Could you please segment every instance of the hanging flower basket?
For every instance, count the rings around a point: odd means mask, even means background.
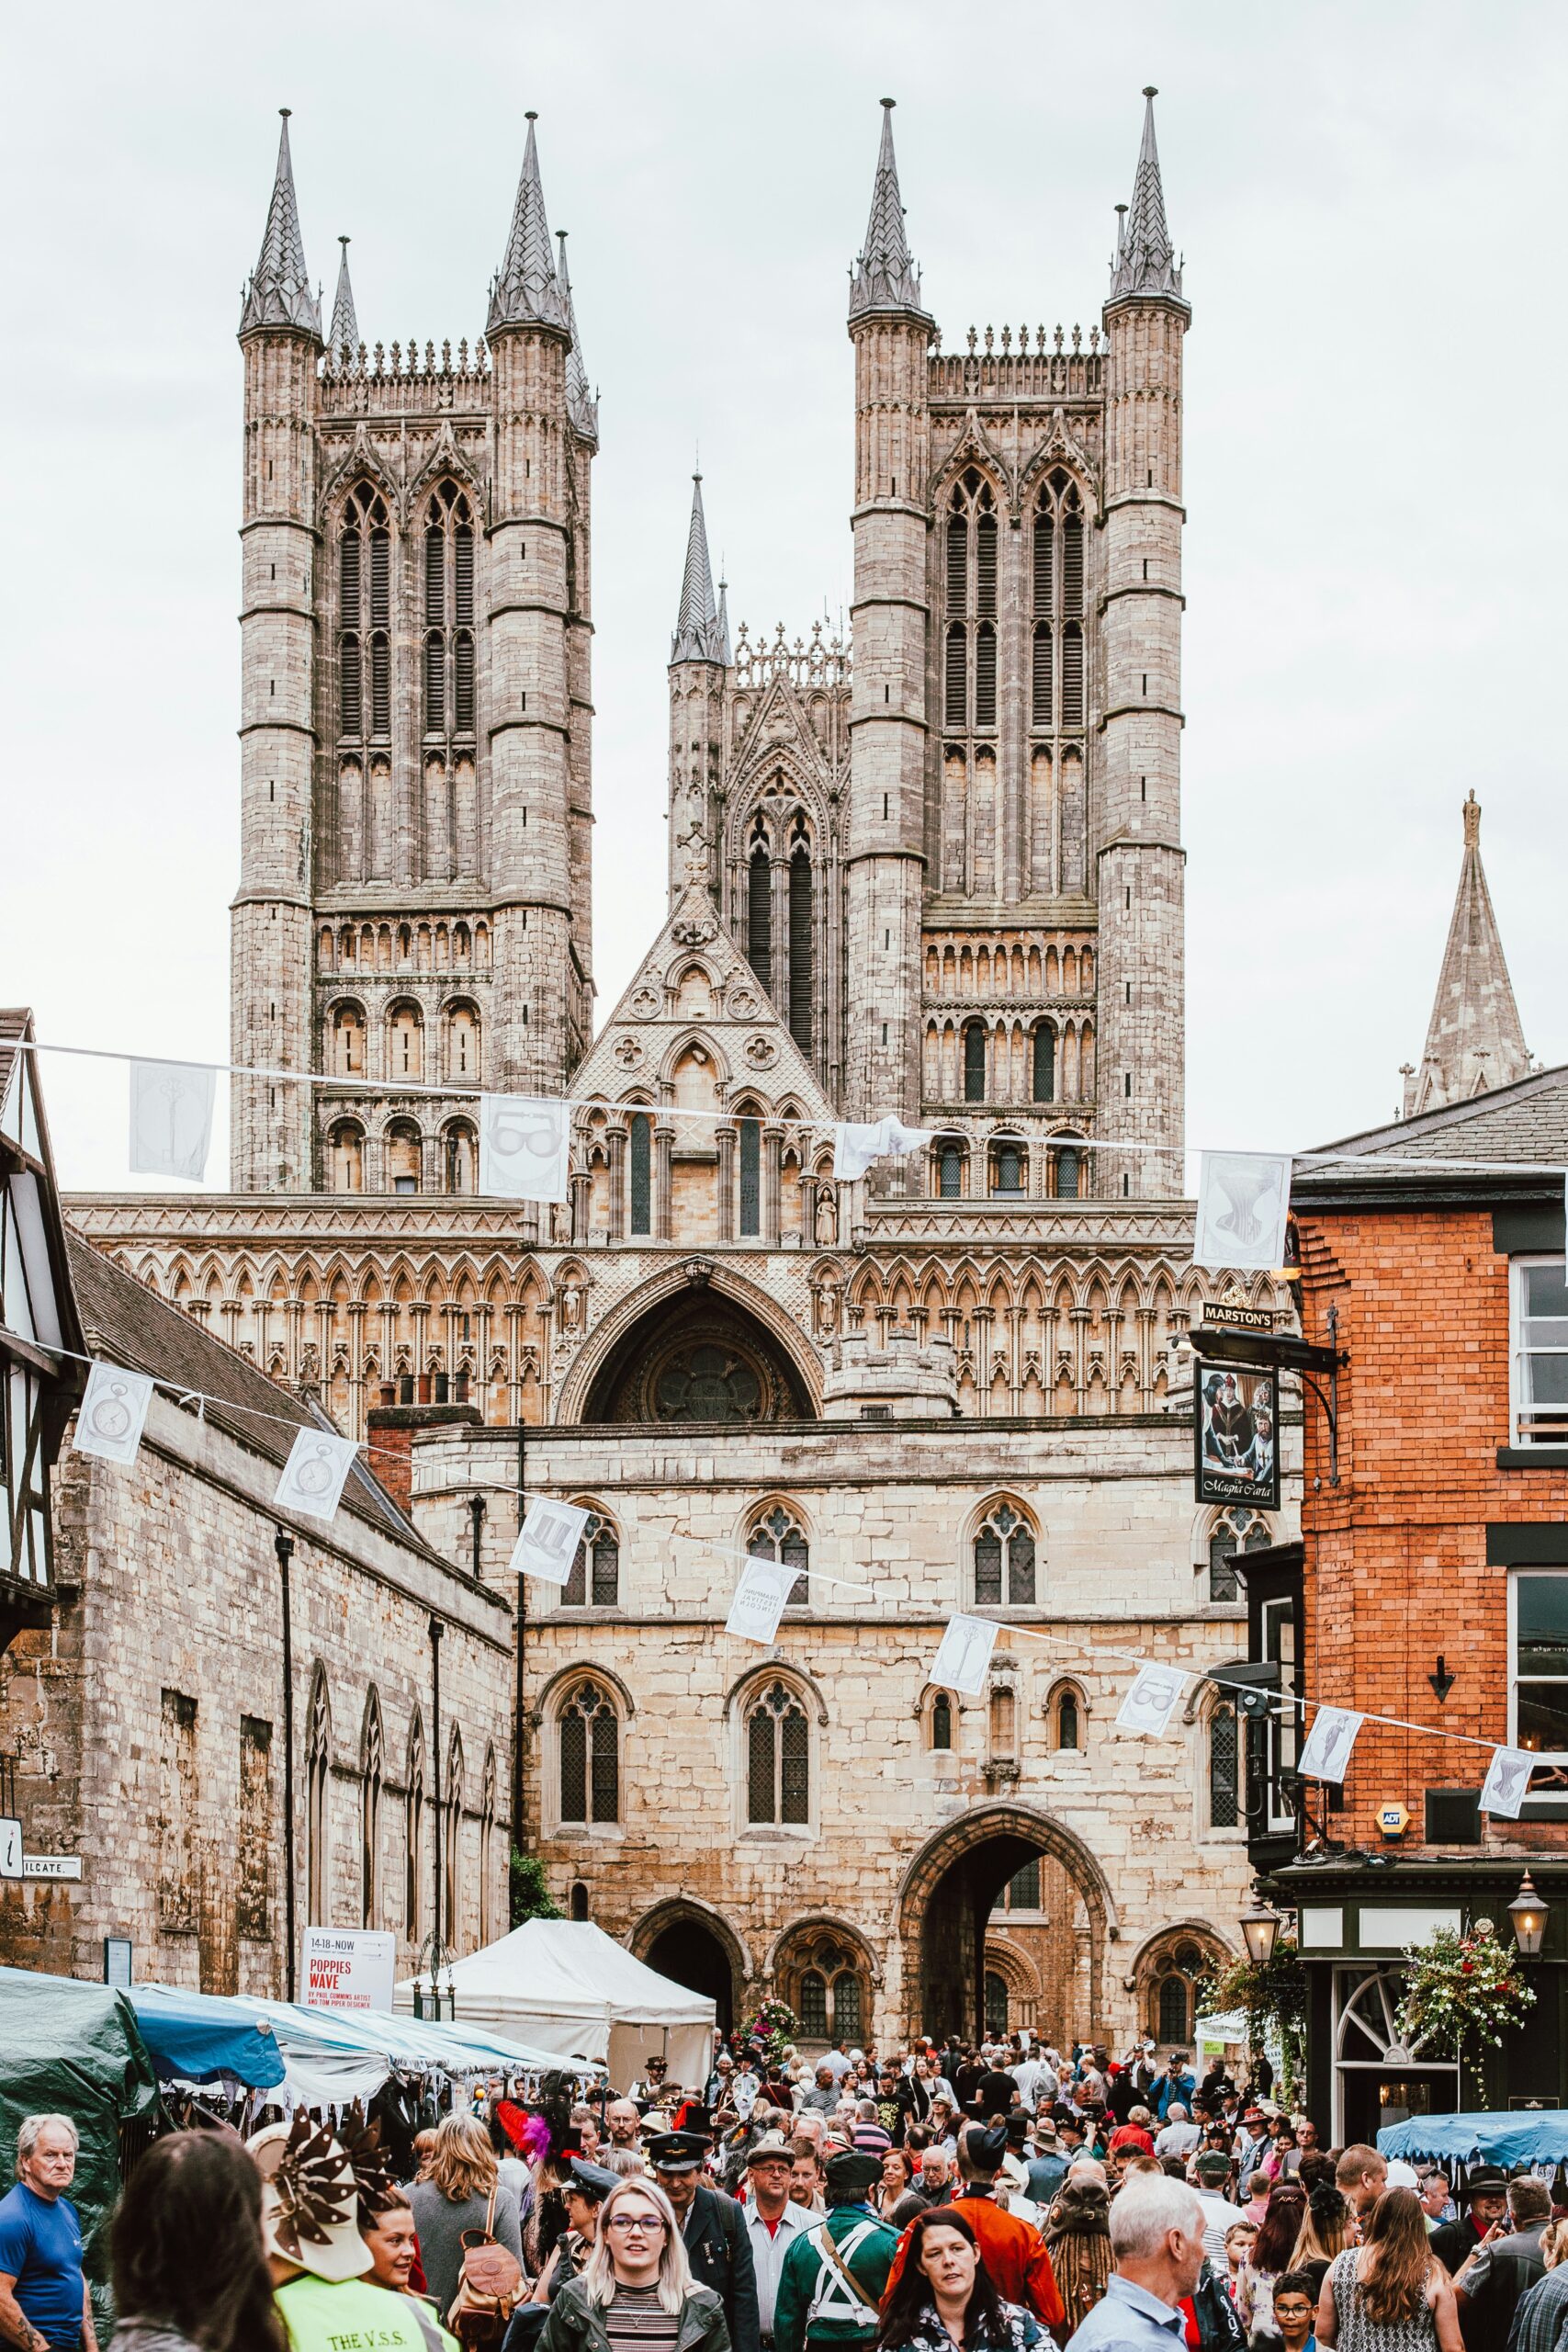
[[[1517,2025],[1538,1996],[1523,1977],[1517,1947],[1504,1948],[1497,1939],[1491,1921],[1480,1918],[1464,1933],[1441,1927],[1423,1944],[1410,1948],[1404,1956],[1406,1988],[1396,2015],[1400,2041],[1411,2049],[1450,2050],[1461,2061],[1467,2044],[1475,2048],[1502,2047],[1505,2032]]]
[[[794,2041],[799,2030],[795,2015],[786,2003],[774,1998],[761,2003],[753,2017],[730,2038],[737,2050],[753,2044],[761,2050],[765,2060],[774,2062],[782,2060],[785,2047]]]

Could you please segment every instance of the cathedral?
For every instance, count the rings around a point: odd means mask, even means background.
[[[1211,1674],[1247,1652],[1238,1553],[1293,1532],[1295,1485],[1279,1519],[1194,1507],[1185,1333],[1206,1296],[1183,1198],[1182,354],[1190,312],[1167,221],[1151,92],[1099,324],[970,329],[945,347],[908,242],[887,100],[852,288],[853,605],[849,640],[732,633],[696,483],[669,660],[667,910],[619,1003],[596,1015],[592,921],[592,474],[600,432],[561,241],[550,236],[534,119],[481,336],[419,345],[362,336],[344,250],[329,321],[311,291],[285,123],[264,238],[243,306],[242,866],[232,912],[232,1060],[231,1192],[78,1198],[72,1214],[101,1249],[371,1446],[424,1538],[515,1604],[514,1842],[541,1858],[554,1897],[739,2016],[766,1995],[790,2002],[806,2041],[994,2023],[1190,2042],[1203,1968],[1235,1950],[1248,1885],[1240,1725]],[[571,1098],[570,1200],[531,1207],[479,1193],[478,1091]],[[586,1507],[584,1544],[563,1589],[506,1579],[523,1493]],[[1133,1651],[1177,1662],[1196,1679],[1162,1741],[1115,1729]],[[725,1633],[731,1589],[748,1553],[796,1572],[776,1642],[765,1651]],[[999,1621],[984,1695],[933,1687],[930,1663],[954,1609]],[[921,1132],[911,1154],[836,1180],[832,1125],[892,1114]],[[1250,1276],[1248,1303],[1286,1306],[1288,1292]]]

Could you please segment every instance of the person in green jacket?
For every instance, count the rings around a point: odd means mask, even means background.
[[[773,2352],[805,2352],[805,2347],[865,2347],[868,2352],[880,2324],[880,2303],[898,2242],[898,2233],[877,2218],[867,2201],[873,2184],[880,2177],[880,2158],[872,2154],[852,2151],[830,2157],[826,2168],[828,2211],[825,2221],[797,2238],[784,2259],[775,2304]]]

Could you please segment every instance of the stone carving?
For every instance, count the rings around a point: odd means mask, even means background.
[[[661,1009],[661,1001],[659,991],[646,986],[639,989],[630,1000],[629,1010],[635,1017],[644,1020],[655,1018]]]
[[[751,989],[743,983],[731,989],[727,1009],[732,1016],[740,1020],[748,1020],[755,1017],[759,1010],[759,1000]]]
[[[763,1033],[747,1039],[744,1049],[745,1059],[752,1069],[761,1069],[771,1067],[778,1057],[778,1046],[774,1039]]]
[[[617,1040],[613,1049],[614,1058],[623,1069],[631,1070],[641,1067],[646,1057],[646,1050],[640,1039],[631,1035],[626,1035]]]

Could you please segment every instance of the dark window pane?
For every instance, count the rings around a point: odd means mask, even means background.
[[[340,549],[340,617],[344,628],[351,629],[357,627],[360,615],[360,561],[361,543],[357,531],[344,534]]]
[[[976,692],[975,724],[977,729],[993,729],[997,723],[998,641],[995,628],[985,623],[977,630],[976,650]]]
[[[356,639],[350,637],[343,639],[340,650],[341,732],[344,737],[358,738],[362,729],[362,678],[360,645]]]
[[[808,1545],[803,1536],[796,1532],[784,1538],[778,1555],[784,1564],[799,1570],[789,1589],[786,1606],[796,1607],[806,1606],[809,1598],[809,1579],[806,1572],[809,1564]]]
[[[983,1024],[973,1021],[964,1031],[964,1097],[965,1102],[983,1102],[986,1098],[986,1035]]]
[[[819,1972],[808,1969],[802,1977],[799,1989],[799,2025],[802,2038],[826,2041],[829,2036],[827,1982]]]
[[[964,1159],[962,1148],[957,1146],[944,1146],[941,1151],[939,1165],[940,1197],[945,1199],[959,1199],[962,1195],[962,1180]]]
[[[1082,519],[1070,514],[1065,519],[1063,528],[1063,611],[1069,616],[1081,616],[1084,609],[1084,536]]]
[[[982,616],[994,616],[997,611],[998,552],[998,525],[995,515],[982,514],[978,519],[976,528],[976,610]]]
[[[812,1046],[813,979],[812,960],[813,938],[813,881],[809,855],[802,849],[791,858],[789,873],[789,947],[788,1018],[791,1035],[807,1056]]]
[[[586,1725],[579,1709],[575,1705],[564,1712],[559,1724],[561,1815],[564,1822],[581,1824],[587,1821],[587,1747]]]
[[[1023,1865],[1008,1883],[1008,1903],[1010,1908],[1032,1910],[1040,1908],[1040,1861],[1035,1858]]]
[[[446,642],[441,635],[434,635],[426,639],[424,669],[424,731],[428,734],[441,734],[446,729]]]
[[[474,618],[473,583],[474,580],[473,533],[467,525],[457,526],[455,538],[455,617],[459,625],[471,625]]]
[[[949,519],[946,540],[946,607],[949,615],[964,615],[967,605],[967,522],[963,516],[955,515]]]
[[[1032,641],[1032,723],[1037,729],[1047,729],[1052,726],[1054,714],[1053,641],[1052,633],[1048,626],[1042,624],[1035,628]]]
[[[834,2041],[858,2041],[863,2037],[862,1989],[859,1978],[851,1972],[843,1971],[836,1977],[833,1987],[834,2006]]]
[[[1043,511],[1036,518],[1033,541],[1033,591],[1034,609],[1040,616],[1049,616],[1053,608],[1054,519],[1049,512]]]
[[[633,1114],[629,1142],[630,1171],[630,1230],[635,1237],[651,1234],[651,1119],[645,1114]]]
[[[1084,724],[1084,651],[1081,632],[1075,628],[1067,628],[1063,638],[1062,707],[1062,726],[1068,730],[1080,730]]]
[[[750,965],[766,989],[772,987],[772,888],[771,863],[766,849],[760,845],[753,853],[749,866],[748,892],[748,949]]]
[[[1520,1676],[1568,1676],[1568,1577],[1521,1576],[1516,1581],[1517,1640],[1517,1671]]]
[[[561,1591],[561,1604],[567,1606],[585,1606],[587,1594],[586,1567],[588,1537],[586,1529],[583,1537],[580,1542],[565,1583]]]
[[[384,529],[372,532],[370,546],[370,621],[374,628],[386,628],[389,622],[389,537]]]
[[[743,1238],[760,1235],[761,1150],[761,1123],[753,1119],[742,1119],[739,1131],[739,1233]]]
[[[1032,1536],[1025,1528],[1018,1527],[1011,1533],[1009,1550],[1009,1600],[1011,1605],[1032,1605],[1035,1600],[1035,1548]]]
[[[1158,2009],[1158,2039],[1165,2043],[1180,2043],[1188,2040],[1188,1989],[1183,1979],[1178,1976],[1168,1976],[1160,1984]]]
[[[1074,1694],[1068,1691],[1062,1694],[1057,1710],[1057,1745],[1059,1748],[1076,1751],[1079,1745],[1079,1724],[1077,1702]]]
[[[944,723],[949,729],[961,730],[966,726],[966,638],[963,626],[955,623],[949,628],[945,647]]]
[[[474,648],[472,636],[466,632],[459,632],[454,642],[454,729],[460,735],[473,734],[475,723],[474,676]]]
[[[1000,1539],[987,1528],[976,1537],[974,1549],[975,1580],[975,1595],[976,1605],[999,1605],[1002,1599],[1002,1566]]]
[[[1239,1800],[1237,1724],[1234,1709],[1228,1702],[1216,1707],[1210,1723],[1210,1826],[1216,1828],[1231,1828],[1239,1825]]]
[[[1568,1753],[1568,1683],[1520,1683],[1517,1691],[1517,1745],[1522,1747],[1537,1748],[1554,1753]]]
[[[1005,1980],[996,1972],[988,1971],[985,1973],[984,1986],[986,2028],[988,2035],[1004,2035],[1008,2029],[1008,1995]]]
[[[440,628],[445,618],[445,537],[439,526],[427,530],[425,540],[425,619],[428,627]]]
[[[371,732],[376,738],[384,739],[389,734],[389,649],[387,638],[382,634],[372,638],[370,646],[371,701]]]
[[[1080,1192],[1080,1155],[1073,1148],[1064,1148],[1055,1154],[1056,1180],[1056,1197],[1061,1198],[1077,1198]]]
[[[1032,1034],[1032,1099],[1037,1102],[1051,1102],[1055,1095],[1055,1034],[1053,1025],[1047,1023],[1039,1025]]]
[[[610,1528],[602,1526],[592,1539],[592,1600],[595,1606],[615,1608],[618,1600],[618,1542]]]
[[[786,1824],[806,1824],[808,1820],[808,1736],[806,1718],[799,1709],[792,1706],[784,1713],[779,1725],[782,1747],[782,1820]]]
[[[751,1715],[749,1726],[749,1820],[753,1823],[773,1823],[775,1819],[774,1769],[774,1719],[763,1705]]]
[[[951,1702],[945,1693],[939,1693],[933,1702],[931,1722],[931,1743],[934,1750],[951,1750],[953,1745]]]
[[[615,1717],[607,1706],[602,1704],[592,1722],[592,1818],[595,1823],[615,1822],[618,1816],[618,1783],[617,1725]]]
[[[1212,1537],[1209,1549],[1209,1598],[1212,1602],[1234,1602],[1240,1597],[1240,1585],[1235,1564],[1236,1539],[1230,1527],[1222,1526]]]

